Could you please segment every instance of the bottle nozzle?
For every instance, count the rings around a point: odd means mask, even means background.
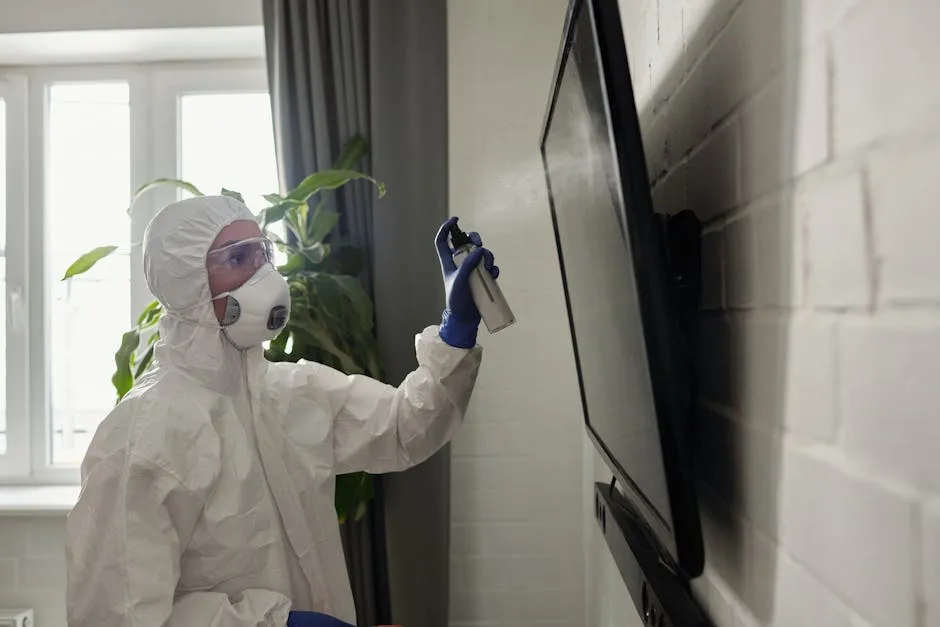
[[[456,223],[450,228],[450,238],[452,246],[455,250],[468,245],[472,245],[472,241],[469,236],[460,229]]]

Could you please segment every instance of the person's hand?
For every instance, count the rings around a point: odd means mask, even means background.
[[[458,269],[453,259],[454,252],[449,241],[450,230],[458,221],[458,217],[451,217],[441,226],[437,234],[435,242],[441,266],[446,296],[446,305],[439,331],[440,337],[451,346],[459,348],[474,348],[481,317],[473,299],[469,284],[471,274],[481,261],[494,279],[499,275],[499,268],[494,265],[494,255],[484,247],[480,235],[475,232],[467,233],[476,248],[466,257]]]

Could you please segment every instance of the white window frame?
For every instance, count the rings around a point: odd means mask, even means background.
[[[267,72],[262,60],[254,63],[246,62],[234,64],[164,64],[156,68],[152,75],[151,132],[157,141],[153,143],[151,157],[153,170],[149,180],[156,178],[181,178],[182,149],[180,119],[180,96],[192,94],[208,94],[259,91],[268,92]],[[147,194],[135,208],[136,225],[134,241],[140,241],[147,224],[159,208],[182,198],[183,191],[167,188],[158,188]],[[153,300],[146,288],[142,273],[142,261],[134,259],[132,272],[140,272],[139,276],[132,275],[132,285],[142,286],[144,291],[136,290],[132,295],[132,304],[138,312]],[[201,189],[205,194],[218,194],[220,190]],[[171,127],[174,132],[166,133]]]
[[[39,217],[30,221],[29,241],[39,243],[30,247],[29,266],[30,305],[32,325],[30,331],[30,402],[27,420],[30,424],[30,476],[25,478],[27,483],[50,484],[74,484],[80,480],[78,467],[53,466],[50,459],[51,443],[50,353],[51,308],[46,305],[49,285],[60,279],[63,269],[51,267],[45,254],[48,250],[47,225],[49,217],[45,200],[48,181],[46,154],[48,142],[48,86],[54,83],[122,81],[129,85],[131,140],[131,180],[128,187],[128,199],[134,188],[146,179],[146,153],[134,138],[138,130],[147,128],[141,114],[146,115],[146,76],[135,66],[94,66],[42,67],[28,70],[29,98],[33,113],[30,122],[30,134],[27,148],[30,162],[30,215]],[[111,342],[102,338],[102,345],[111,351],[117,344],[117,338]],[[144,110],[136,113],[135,108],[142,105]]]
[[[29,399],[28,388],[28,374],[30,366],[28,343],[30,329],[28,307],[30,293],[27,279],[28,249],[28,160],[22,157],[27,154],[28,131],[27,82],[24,76],[18,74],[0,75],[0,96],[5,100],[6,114],[6,240],[4,244],[6,261],[6,292],[4,296],[6,309],[6,381],[0,381],[0,385],[6,385],[6,417],[7,449],[0,457],[0,476],[19,476],[29,472],[30,456],[27,444],[30,437],[30,423],[17,417],[28,414]]]
[[[122,65],[35,67],[0,71],[0,96],[6,101],[7,113],[7,378],[7,410],[7,455],[0,455],[0,485],[74,485],[80,481],[79,467],[53,466],[50,459],[51,417],[49,339],[51,308],[46,307],[49,281],[57,281],[63,268],[50,268],[45,253],[47,209],[45,205],[48,87],[50,83],[116,80],[127,82],[130,90],[131,176],[128,198],[140,185],[159,177],[178,177],[180,173],[180,141],[179,96],[192,93],[267,92],[267,78],[263,59],[242,61],[203,61]],[[141,243],[145,227],[158,208],[177,199],[176,191],[158,188],[139,200],[129,221],[131,248],[131,310],[128,314],[128,325],[152,299],[143,277]],[[112,351],[120,339],[117,331],[112,342],[101,340]]]

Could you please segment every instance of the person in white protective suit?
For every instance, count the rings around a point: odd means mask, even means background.
[[[321,612],[355,624],[355,612],[334,505],[335,475],[355,471],[384,473],[404,470],[426,460],[453,437],[468,404],[482,357],[475,337],[480,320],[468,287],[469,271],[481,263],[495,276],[499,272],[477,234],[471,235],[480,247],[457,269],[446,237],[455,217],[443,224],[436,241],[448,296],[442,324],[426,328],[416,338],[417,368],[396,388],[364,376],[349,376],[317,363],[269,363],[263,356],[262,343],[275,337],[287,324],[290,302],[287,284],[272,264],[271,247],[250,211],[236,199],[218,196],[192,198],[169,205],[154,218],[144,237],[144,271],[150,291],[165,309],[153,366],[99,426],[82,464],[82,494],[67,520],[67,614],[70,627],[244,627],[289,625],[294,610]]]

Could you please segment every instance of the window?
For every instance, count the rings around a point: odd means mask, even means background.
[[[129,85],[126,81],[51,83],[47,89],[45,211],[47,261],[50,271],[46,288],[50,306],[49,346],[47,350],[52,434],[49,449],[52,466],[73,465],[79,463],[100,420],[114,404],[114,394],[110,384],[116,330],[127,328],[130,314],[130,226],[126,211],[130,181],[130,112]],[[77,257],[99,243],[107,242],[121,246],[115,255],[102,261],[93,271],[65,282],[55,280]]]
[[[6,293],[5,269],[6,217],[6,149],[7,143],[6,130],[7,122],[6,103],[5,99],[0,98],[0,292]],[[7,448],[6,423],[6,390],[4,385],[0,385],[0,455],[6,454]],[[5,300],[0,303],[0,346],[6,346],[6,305]],[[4,355],[0,355],[0,383],[6,382],[6,360]]]
[[[248,206],[256,211],[266,206],[262,196],[278,189],[278,185],[269,97],[265,93],[185,94],[180,97],[181,143],[181,177],[192,182],[202,189],[218,190],[225,186],[231,187],[236,183]],[[242,126],[241,120],[260,120],[258,125],[251,127]]]
[[[6,130],[7,123],[6,104],[5,99],[0,98],[0,291],[6,294],[5,269],[5,261],[4,251],[6,240],[6,150],[7,143]],[[4,455],[7,450],[6,423],[6,387],[0,384],[0,455]],[[5,300],[0,303],[0,346],[6,346],[6,305]],[[0,354],[0,383],[5,382],[6,378],[6,357]]]
[[[114,366],[113,355],[122,334],[151,299],[142,276],[140,242],[147,223],[157,209],[181,196],[167,187],[148,194],[127,215],[127,204],[134,189],[157,177],[183,177],[207,193],[219,193],[222,186],[242,191],[253,210],[261,209],[261,195],[278,190],[270,105],[263,65],[219,62],[30,69],[17,76],[0,76],[0,291],[7,296],[0,303],[0,377],[0,452],[0,481],[22,483],[72,483],[78,479],[78,466],[98,425],[114,405],[115,394],[110,381]],[[74,259],[92,247],[114,243],[119,249],[88,273],[63,283],[59,278]]]
[[[26,301],[26,268],[27,264],[26,225],[27,161],[25,157],[27,130],[26,106],[27,86],[22,77],[0,75],[0,285],[3,297],[0,301],[0,412],[0,476],[20,475],[28,471],[29,456],[28,451],[29,424],[17,417],[26,415],[29,398],[26,387],[28,367]]]

